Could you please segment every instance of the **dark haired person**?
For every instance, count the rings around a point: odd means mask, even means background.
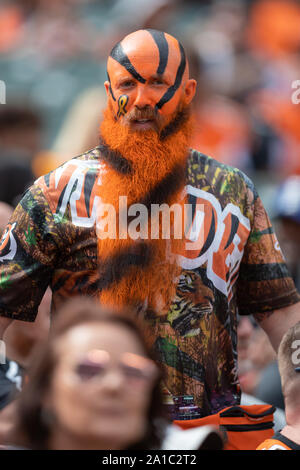
[[[0,107],[0,145],[1,155],[10,154],[12,158],[18,158],[24,162],[30,163],[33,157],[41,148],[43,125],[42,119],[39,112],[29,104],[22,105],[16,104],[9,104]]]
[[[136,320],[132,318],[130,312],[117,313],[102,309],[98,304],[88,299],[75,298],[64,305],[53,323],[49,339],[37,348],[31,365],[28,370],[28,380],[18,400],[15,429],[8,439],[12,445],[18,444],[26,448],[35,449],[87,449],[142,449],[159,448],[164,437],[164,424],[161,400],[160,381],[161,374],[145,341]]]
[[[0,275],[3,280],[1,287],[0,324],[2,332],[11,320],[34,321],[39,303],[47,286],[52,287],[54,312],[65,299],[75,295],[96,296],[103,305],[130,306],[138,311],[144,322],[149,342],[156,352],[164,371],[165,400],[173,420],[188,422],[218,412],[226,407],[240,403],[240,390],[237,373],[237,310],[242,315],[252,314],[266,332],[276,350],[285,331],[300,319],[299,295],[289,274],[270,221],[253,184],[243,173],[189,148],[190,137],[193,129],[192,103],[197,83],[190,77],[188,63],[183,46],[171,35],[155,30],[141,30],[130,34],[112,49],[107,65],[108,79],[104,84],[109,102],[101,124],[99,146],[67,162],[56,170],[39,178],[23,197],[15,212],[2,243],[0,254]],[[119,202],[121,195],[132,210],[140,203],[148,210],[153,205],[168,206],[188,204],[192,213],[191,230],[183,240],[148,237],[103,239],[95,223],[105,204],[113,206],[117,217],[121,217]],[[132,219],[132,213],[128,213],[128,224]]]
[[[278,362],[285,405],[286,424],[280,431],[276,432],[272,438],[265,441],[259,446],[257,450],[300,450],[300,321],[295,326],[289,329],[285,334],[279,346],[278,353]]]
[[[2,155],[0,153],[0,200],[15,208],[17,204],[18,204],[24,193],[32,184],[35,178],[32,171],[30,164],[20,158],[16,158],[7,152]]]

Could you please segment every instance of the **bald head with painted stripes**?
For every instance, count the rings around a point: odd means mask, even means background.
[[[155,109],[157,113],[166,116],[172,115],[180,103],[184,106],[189,104],[195,93],[196,81],[189,78],[189,70],[187,58],[183,47],[177,39],[167,33],[151,29],[132,32],[113,47],[107,62],[107,71],[108,79],[105,85],[107,93],[117,116],[125,115],[133,107],[140,109],[147,107]],[[122,103],[122,109],[119,108]]]

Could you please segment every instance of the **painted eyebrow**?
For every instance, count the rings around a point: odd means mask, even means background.
[[[168,83],[168,81],[164,75],[155,73],[157,74],[155,74],[151,75],[147,81],[146,79],[146,83],[148,81],[160,80],[163,83]],[[126,78],[120,78],[120,79],[116,81],[116,87],[123,86],[121,85],[128,81],[134,80],[134,78],[129,76]]]
[[[134,81],[134,78],[131,76],[126,77],[120,78],[116,80],[116,87],[120,86],[125,83],[129,81],[129,82]]]
[[[160,80],[164,81],[165,79],[164,75],[159,73],[158,73],[151,75],[150,80]]]
[[[166,74],[156,74],[152,75],[149,79],[151,81],[156,80],[160,80],[161,82],[169,87],[171,85],[172,81],[169,75],[170,74],[164,73]]]

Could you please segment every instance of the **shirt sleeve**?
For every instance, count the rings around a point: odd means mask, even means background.
[[[250,235],[247,242],[240,267],[240,271],[237,286],[237,293],[239,314],[244,315],[260,313],[271,311],[286,307],[296,303],[300,300],[300,296],[296,289],[288,269],[274,230],[260,198],[254,189],[252,193],[252,225]]]
[[[3,234],[0,244],[0,316],[25,321],[35,321],[39,305],[52,277],[54,266],[56,266],[60,240],[59,232],[48,203],[39,185],[33,185],[24,195],[14,212]]]

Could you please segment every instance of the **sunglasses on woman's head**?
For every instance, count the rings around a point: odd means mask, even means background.
[[[136,354],[130,353],[124,353],[118,362],[117,367],[128,381],[128,382],[143,383],[151,382],[158,377],[158,368],[152,360]],[[101,379],[112,366],[112,362],[110,354],[107,351],[95,349],[88,352],[85,356],[75,367],[75,372],[82,382],[88,382],[96,378]]]

